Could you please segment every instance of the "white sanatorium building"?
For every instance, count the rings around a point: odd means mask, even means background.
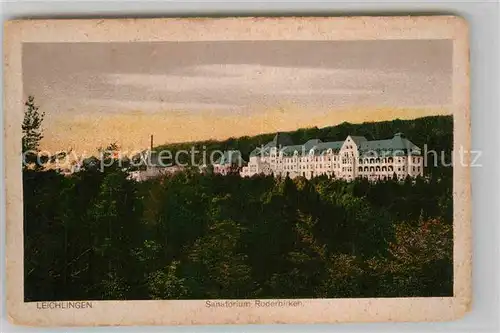
[[[316,139],[310,140],[302,145],[294,145],[290,137],[283,133],[277,133],[273,140],[262,147],[257,148],[250,153],[249,163],[241,169],[240,176],[247,177],[258,174],[295,177],[302,176],[309,179],[313,177],[322,175],[349,180],[359,177],[364,177],[370,180],[381,180],[394,177],[394,175],[401,180],[407,177],[423,176],[423,157],[420,148],[415,145],[401,133],[396,133],[392,139],[368,141],[364,136],[348,136],[344,141],[326,142]]]

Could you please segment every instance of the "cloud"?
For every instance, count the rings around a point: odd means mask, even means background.
[[[38,104],[46,113],[47,132],[45,141],[64,148],[67,142],[94,147],[119,139],[128,144],[138,146],[148,146],[149,134],[154,133],[159,142],[170,142],[215,137],[219,138],[292,129],[305,126],[325,126],[344,121],[359,122],[443,113],[442,108],[452,103],[452,41],[405,40],[381,41],[229,41],[138,43],[28,43],[23,46],[23,89],[25,95],[34,95]]]
[[[240,111],[253,112],[260,109],[293,105],[322,112],[336,108],[342,108],[354,106],[395,107],[434,105],[445,105],[450,103],[451,83],[443,77],[441,73],[420,73],[400,71],[384,71],[376,69],[352,69],[268,66],[241,64],[188,65],[166,74],[77,72],[52,81],[38,82],[43,88],[43,98],[53,104],[56,100],[60,102],[55,108],[64,113],[70,107],[77,112],[76,105],[78,100],[82,111],[91,109],[103,112],[123,112],[138,110],[145,112],[172,111],[195,112],[206,110],[225,112]],[[78,82],[77,86],[71,82]]]
[[[140,91],[142,99],[160,99],[182,106],[205,104],[212,105],[215,109],[219,104],[253,108],[256,105],[273,106],[289,102],[297,103],[303,106],[317,106],[340,107],[352,106],[358,103],[362,104],[403,106],[407,104],[419,104],[419,97],[422,104],[439,104],[446,101],[434,91],[447,89],[445,80],[439,80],[439,74],[432,75],[391,71],[391,72],[373,69],[335,69],[296,67],[289,67],[236,64],[192,65],[169,74],[102,74],[102,82],[118,91],[127,90],[129,98]],[[435,83],[431,86],[428,84],[429,80]]]
[[[389,73],[377,70],[341,69],[323,69],[317,68],[266,66],[256,65],[220,65],[207,65],[191,66],[183,70],[192,73],[197,73],[197,75],[182,75],[183,71],[172,74],[110,74],[104,75],[103,80],[107,84],[115,86],[126,86],[138,88],[147,88],[155,91],[176,92],[224,91],[228,89],[252,92],[262,94],[282,94],[291,88],[298,90],[309,89],[307,90],[327,91],[331,89],[342,89],[346,83],[350,85],[350,89],[344,93],[350,93],[356,90],[364,91],[367,83],[373,82],[374,77],[381,82],[389,80],[401,79],[403,73]]]
[[[233,104],[185,102],[181,103],[162,101],[143,101],[121,100],[98,98],[87,99],[85,98],[72,98],[71,108],[61,110],[63,114],[78,110],[80,114],[91,114],[95,117],[95,114],[110,114],[133,113],[137,115],[143,114],[158,113],[166,112],[170,114],[195,114],[202,111],[220,111],[225,110],[229,112],[241,109],[241,106]],[[44,109],[48,109],[56,111],[60,109],[59,105],[63,104],[66,100],[59,98],[43,101],[42,105]]]
[[[152,111],[152,112],[159,111],[184,111],[188,112],[202,110],[220,110],[224,109],[231,110],[239,108],[240,106],[232,104],[199,103],[194,102],[190,103],[160,102],[162,101],[125,101],[101,99],[92,99],[87,101],[80,101],[80,103],[85,104],[92,107],[111,108],[118,112],[125,110]]]

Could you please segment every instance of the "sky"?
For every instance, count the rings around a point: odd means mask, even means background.
[[[149,144],[149,136],[153,133],[156,144],[209,139],[221,139],[314,126],[323,127],[337,124],[344,121],[355,122],[387,120],[395,118],[408,119],[437,114],[449,114],[452,95],[452,43],[448,40],[403,40],[380,41],[242,41],[91,43],[28,43],[23,45],[23,84],[25,97],[32,95],[45,114],[43,148],[50,150],[67,149],[92,150],[116,141],[124,150],[145,149]]]

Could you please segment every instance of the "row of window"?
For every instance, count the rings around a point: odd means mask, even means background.
[[[297,161],[306,162],[317,162],[334,161],[338,160],[336,156],[333,157],[333,160],[331,156],[314,156],[316,157],[311,157],[291,158],[285,158],[282,160],[277,160],[278,163],[286,163],[284,164],[296,163]],[[272,158],[271,161],[275,161]]]
[[[392,174],[391,176],[379,175],[365,175],[361,177],[363,177],[368,178],[374,180],[385,180],[392,179]],[[397,178],[400,180],[402,180],[406,177],[404,176],[399,176]]]
[[[315,165],[313,164],[301,165],[297,166],[296,164],[288,165],[284,165],[283,168],[285,170],[297,170],[297,168],[301,170],[318,169],[322,169],[323,167],[327,168],[331,168],[335,169],[340,168],[340,164],[334,164],[332,165],[328,164],[316,163]],[[364,166],[359,166],[358,171],[361,172],[384,171],[389,171],[391,172],[396,170],[399,171],[406,171],[406,166],[400,166],[395,168],[391,165],[387,166],[370,166],[372,167]],[[256,165],[249,165],[249,172],[256,172]],[[422,170],[418,165],[417,167],[413,166],[412,171],[415,172],[419,172]],[[342,167],[342,171],[345,172],[345,171],[352,172],[352,167]]]
[[[311,169],[322,169],[323,167],[326,168],[336,168],[340,167],[340,164],[335,164],[331,165],[325,164],[319,164],[313,165],[315,164],[311,164],[307,165],[300,165],[299,164],[298,169],[304,170]],[[282,168],[285,170],[292,170],[297,169],[297,165],[286,165]]]
[[[378,167],[359,167],[358,170],[360,172],[393,172],[396,170],[399,172],[406,172],[406,167],[402,167],[394,168],[391,166],[386,167],[386,166]],[[350,167],[342,167],[342,172],[352,172],[354,168]],[[285,166],[283,170],[288,170],[292,171],[298,168],[295,166]],[[307,170],[312,169],[312,166],[299,166],[299,170]],[[421,167],[413,167],[412,170],[415,174],[416,171],[417,173],[421,171]],[[246,170],[255,173],[257,168],[253,167]],[[320,163],[319,168],[322,168],[322,165]]]
[[[392,166],[387,166],[389,167],[384,166],[380,167],[380,166],[375,167],[371,166],[373,167],[359,167],[358,170],[360,172],[372,172],[387,171],[391,172],[395,170],[394,169]],[[398,171],[401,171],[401,168],[398,168]],[[403,170],[404,172],[404,167]]]
[[[379,166],[375,167],[359,167],[358,170],[360,172],[381,172],[379,171],[385,172],[387,171],[392,172],[396,169],[391,166],[387,166],[389,167],[383,166],[381,167]],[[404,167],[398,167],[397,170],[399,172],[406,172],[406,167],[402,166]],[[414,172],[420,172],[422,168],[418,167],[413,167],[412,170]]]
[[[289,158],[278,159],[270,158],[270,163],[287,164],[293,164],[299,162],[297,161],[304,162],[316,162],[337,161],[337,156],[333,156],[333,158],[329,156],[317,156],[313,157]],[[388,163],[392,163],[395,161],[401,163],[405,161],[405,158],[398,157],[394,160],[392,156],[387,158],[367,158],[358,160],[359,164],[369,164]],[[344,164],[352,162],[352,158],[349,158],[343,155],[342,162]],[[418,163],[418,158],[414,157],[412,159],[412,163]],[[339,161],[341,156],[338,156]]]

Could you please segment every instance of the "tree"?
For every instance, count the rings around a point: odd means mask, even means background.
[[[437,219],[419,220],[417,224],[405,222],[394,225],[395,233],[395,241],[390,243],[388,247],[389,255],[371,262],[374,270],[373,275],[383,277],[379,280],[387,280],[381,284],[381,292],[385,295],[395,297],[438,296],[450,296],[453,292],[453,242],[452,227]]]
[[[192,247],[189,254],[189,262],[185,270],[185,276],[187,285],[191,287],[194,298],[248,298],[251,294],[254,284],[251,278],[251,268],[247,263],[248,256],[239,250],[241,235],[243,231],[242,227],[232,220],[223,220],[213,222],[205,236],[199,238]]]
[[[282,298],[450,296],[453,291],[453,201],[452,172],[435,172],[433,176],[406,182],[396,179],[374,182],[359,178],[351,182],[323,177],[308,179],[258,175],[248,178],[233,175],[201,174],[195,166],[141,182],[129,181],[126,160],[115,153],[119,147],[111,143],[100,155],[83,161],[80,171],[64,176],[54,170],[29,168],[23,171],[25,301],[91,299],[143,299]],[[297,131],[297,139],[329,135],[331,140],[343,140],[347,134],[362,134],[369,138],[387,137],[400,130],[415,138],[415,143],[435,142],[432,147],[452,147],[452,116],[420,120],[387,122],[355,125],[345,124],[329,128]],[[245,151],[273,139],[268,134],[224,141],[207,141],[207,151],[234,149],[243,143]],[[178,150],[190,148],[191,143],[168,145]],[[31,99],[29,110],[33,113],[36,107]]]
[[[96,294],[100,292],[108,299],[124,299],[131,288],[127,281],[133,274],[131,264],[134,255],[130,249],[136,244],[135,239],[137,233],[134,201],[136,197],[134,184],[126,179],[126,174],[119,171],[106,173],[99,190],[87,214],[90,224],[91,233],[93,237],[91,268],[98,272],[94,275],[102,282],[97,287]]]
[[[152,299],[180,299],[184,298],[187,294],[187,289],[184,285],[185,279],[177,276],[179,261],[174,261],[164,269],[156,271],[150,274],[147,279],[148,283],[149,292]]]
[[[25,103],[25,108],[24,117],[22,125],[22,130],[23,134],[22,141],[22,151],[24,160],[23,163],[23,169],[29,166],[33,166],[37,168],[41,167],[37,160],[39,153],[39,146],[43,136],[42,124],[45,114],[44,112],[39,110],[39,107],[35,104],[33,96],[29,96],[27,101]]]

